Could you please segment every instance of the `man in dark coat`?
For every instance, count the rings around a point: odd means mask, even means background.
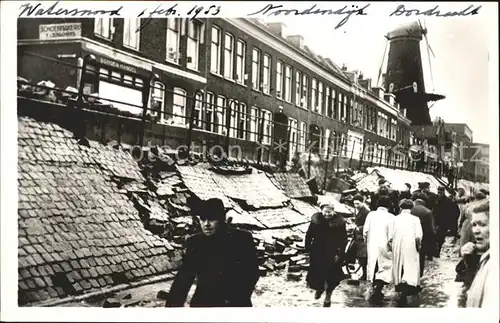
[[[393,205],[389,208],[389,212],[395,215],[399,214],[399,196],[398,191],[393,189],[389,187],[389,182],[383,178],[378,181],[379,189],[371,196],[370,210],[372,211],[377,210],[379,197],[383,195],[389,197]]]
[[[436,257],[439,257],[442,246],[444,243],[446,236],[448,232],[456,230],[457,225],[458,221],[459,213],[458,205],[445,195],[445,190],[443,186],[438,186],[438,198],[436,206],[433,211],[436,228],[436,240],[437,244]],[[455,236],[457,234],[454,232],[451,233]]]
[[[333,291],[345,277],[342,269],[347,241],[346,223],[343,217],[335,212],[333,204],[326,204],[321,206],[322,212],[315,213],[312,217],[305,239],[305,247],[310,256],[310,264],[306,280],[309,287],[317,292],[315,294],[315,299],[319,299],[324,291],[326,291],[324,302],[324,307],[330,307],[331,303],[331,296]]]
[[[411,213],[419,218],[422,228],[423,235],[422,240],[421,248],[419,252],[420,270],[420,276],[423,275],[425,263],[425,259],[432,260],[435,253],[435,248],[436,244],[435,237],[434,221],[432,212],[426,207],[426,203],[427,197],[424,193],[419,193],[413,196],[414,206]]]
[[[415,195],[419,193],[423,193],[427,196],[426,205],[426,206],[429,210],[433,211],[437,203],[437,195],[434,193],[430,191],[430,183],[428,182],[419,182],[418,185],[418,189],[412,193]]]
[[[366,280],[367,276],[367,251],[366,242],[363,237],[363,227],[367,216],[370,211],[368,207],[364,202],[364,198],[360,195],[356,195],[353,199],[354,206],[356,210],[355,220],[356,228],[354,235],[355,242],[356,246],[356,257],[359,263],[362,268],[363,272],[361,280]]]
[[[407,199],[412,199],[411,189],[411,185],[409,183],[405,183],[405,189],[400,192],[399,197],[400,200]]]
[[[257,253],[252,235],[248,232],[230,228],[226,224],[225,217],[226,213],[223,203],[220,199],[210,199],[206,201],[202,201],[195,198],[189,201],[192,213],[199,218],[202,232],[187,239],[186,244],[186,251],[181,265],[171,287],[165,307],[184,307],[189,290],[197,277],[197,286],[190,303],[190,307],[252,307],[251,296],[259,277]]]

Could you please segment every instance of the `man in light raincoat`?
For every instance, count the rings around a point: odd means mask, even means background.
[[[382,287],[392,282],[392,252],[390,251],[389,242],[392,236],[394,220],[395,216],[388,212],[392,205],[391,199],[387,196],[381,196],[378,201],[378,209],[370,212],[367,216],[363,229],[363,235],[367,244],[367,277],[368,281],[372,282],[374,288],[373,291],[372,299],[378,299],[383,298]]]
[[[394,229],[391,241],[391,245],[393,253],[393,281],[397,292],[401,293],[401,301],[405,304],[407,296],[417,294],[420,290],[420,259],[419,254],[423,233],[421,223],[419,218],[411,213],[413,207],[413,203],[410,199],[405,199],[400,202],[401,213],[394,219]]]

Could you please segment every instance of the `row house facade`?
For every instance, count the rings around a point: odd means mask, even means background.
[[[304,45],[302,37],[297,35],[286,37],[282,35],[280,24],[264,24],[250,19],[153,19],[146,24],[144,20],[129,18],[97,18],[93,19],[18,19],[18,75],[33,81],[50,80],[63,89],[68,86],[77,88],[83,81],[84,93],[95,93],[121,110],[140,116],[146,106],[154,124],[148,127],[152,139],[167,135],[167,143],[182,143],[187,137],[197,142],[207,142],[212,145],[226,142],[243,148],[236,151],[240,158],[283,164],[291,161],[294,156],[309,149],[320,155],[390,166],[407,167],[408,159],[406,155],[410,145],[410,122],[395,100],[394,95],[381,88],[371,88],[371,79],[364,79],[361,73],[340,68],[330,60],[317,55]],[[189,126],[190,117],[194,122]]]

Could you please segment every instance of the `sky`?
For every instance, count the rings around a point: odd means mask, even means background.
[[[488,30],[492,28],[488,19],[479,19],[475,17],[421,19],[421,23],[427,27],[428,31],[427,39],[436,57],[431,56],[432,78],[425,39],[420,42],[426,91],[446,95],[445,99],[434,103],[430,111],[432,120],[439,116],[449,123],[467,123],[473,132],[474,142],[491,143],[490,137],[496,134],[496,130],[485,126],[484,117],[489,115],[488,81],[489,67],[488,59],[489,39]],[[384,36],[387,32],[401,24],[410,21],[392,17],[385,20],[367,17],[353,17],[343,26],[338,29],[334,28],[339,21],[338,17],[291,18],[287,17],[271,20],[285,22],[285,35],[299,34],[304,36],[304,44],[318,54],[330,58],[340,66],[346,63],[348,70],[361,70],[365,78],[372,78],[376,83],[379,68],[382,63],[387,40]],[[385,61],[387,61],[387,49]]]

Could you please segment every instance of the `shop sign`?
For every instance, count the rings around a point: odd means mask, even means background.
[[[81,23],[64,23],[62,24],[47,24],[39,25],[39,39],[44,40],[67,39],[80,38],[82,29]]]
[[[99,57],[98,59],[98,63],[123,71],[126,71],[131,73],[138,74],[138,72],[136,68],[132,66],[125,64],[112,60],[103,57]]]

